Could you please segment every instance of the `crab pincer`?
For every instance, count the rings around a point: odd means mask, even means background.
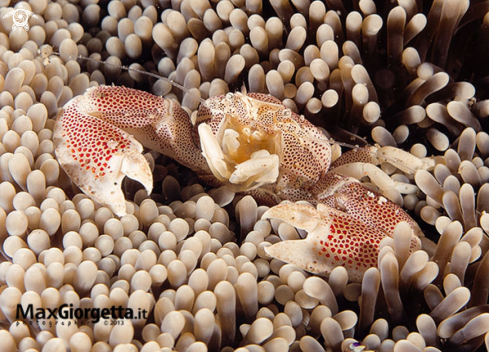
[[[318,204],[317,208],[307,204],[284,202],[267,210],[263,215],[262,219],[279,219],[290,225],[307,232],[307,238],[300,240],[289,240],[278,242],[265,248],[266,253],[273,257],[295,265],[315,274],[328,275],[336,266],[344,266],[347,270],[351,281],[360,282],[366,270],[377,265],[380,242],[386,237],[392,237],[381,228],[364,222],[353,215],[323,204]],[[415,251],[421,248],[420,238],[412,232],[410,251]]]
[[[140,182],[149,194],[153,186],[152,172],[146,159],[142,154],[143,146],[171,156],[178,161],[183,160],[191,162],[185,164],[200,169],[207,164],[190,137],[191,125],[188,115],[177,103],[142,91],[121,87],[101,86],[91,88],[83,95],[70,100],[60,112],[54,130],[53,136],[56,147],[56,154],[62,168],[76,185],[94,200],[109,207],[119,216],[126,215],[125,197],[121,189],[121,182],[125,176]]]

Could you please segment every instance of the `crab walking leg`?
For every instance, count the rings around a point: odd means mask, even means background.
[[[412,194],[417,193],[418,189],[417,186],[406,183],[394,181],[392,178],[377,166],[371,163],[355,162],[356,163],[345,164],[332,169],[331,172],[347,176],[353,177],[359,180],[366,176],[368,176],[373,184],[377,187],[382,194],[396,204],[402,204],[403,201],[401,193],[408,193]]]
[[[121,188],[122,179],[127,176],[143,184],[149,194],[152,189],[152,174],[146,159],[141,154],[144,146],[160,152],[173,158],[183,164],[199,171],[208,169],[205,160],[191,138],[191,125],[187,113],[176,103],[144,92],[128,88],[111,86],[92,87],[83,95],[70,100],[59,114],[54,131],[54,140],[57,156],[61,166],[72,180],[78,186],[88,195],[100,203],[109,207],[120,217],[126,213],[125,200]]]
[[[409,174],[413,174],[418,170],[422,169],[425,170],[432,169],[435,165],[435,158],[419,158],[412,154],[401,149],[388,146],[384,147],[366,146],[359,148],[353,149],[343,154],[332,163],[331,169],[333,169],[343,165],[361,162],[376,165],[386,162]]]
[[[265,248],[266,253],[273,257],[298,266],[313,273],[328,275],[335,266],[344,266],[347,270],[351,281],[360,282],[366,270],[377,265],[377,261],[380,241],[387,235],[380,229],[364,223],[351,215],[322,204],[318,204],[317,209],[310,205],[284,202],[279,205],[271,208],[264,213],[262,218],[267,219],[273,218],[281,220],[297,228],[306,230],[308,234],[305,240],[289,240],[280,242]],[[413,234],[411,241],[411,252],[420,248],[419,238]]]

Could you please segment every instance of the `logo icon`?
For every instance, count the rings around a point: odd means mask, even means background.
[[[32,16],[36,18],[38,17],[30,11],[19,7],[20,8],[14,9],[12,10],[2,17],[5,19],[12,16],[13,20],[12,31],[23,28],[24,30],[28,31],[29,29],[28,19]]]

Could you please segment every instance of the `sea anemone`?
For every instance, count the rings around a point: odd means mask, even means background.
[[[487,76],[489,8],[484,1],[453,0],[380,2],[368,0],[353,1],[263,0],[183,1],[114,0],[103,2],[38,1],[3,3],[0,12],[0,228],[3,260],[0,264],[0,351],[224,351],[358,351],[363,349],[389,351],[475,350],[489,345],[488,272],[489,268],[488,161],[489,153]],[[150,199],[133,181],[124,182],[127,215],[118,217],[83,194],[71,182],[56,161],[52,133],[57,111],[71,99],[101,84],[125,85],[177,100],[189,111],[197,110],[199,100],[247,88],[248,92],[269,93],[325,130],[326,134],[346,144],[376,143],[381,147],[400,147],[427,167],[398,167],[382,162],[381,167],[394,181],[411,187],[399,201],[417,220],[427,236],[438,242],[431,257],[424,249],[409,253],[410,233],[404,222],[396,225],[394,238],[382,240],[377,266],[366,271],[361,283],[350,282],[345,268],[336,266],[327,279],[269,257],[264,248],[279,241],[303,238],[304,233],[283,222],[261,219],[268,208],[249,196],[244,197],[201,185],[192,172],[149,150],[145,155],[154,174],[155,190]],[[86,319],[63,316],[77,308],[88,311],[120,306],[149,314],[117,319]],[[17,309],[52,310],[66,306],[51,317],[19,317]],[[12,27],[21,11],[29,11],[28,29]],[[164,76],[186,88],[182,89],[144,72]]]

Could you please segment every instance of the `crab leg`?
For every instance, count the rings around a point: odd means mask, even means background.
[[[108,86],[90,88],[85,94],[70,100],[59,114],[54,130],[54,140],[57,156],[61,166],[76,185],[98,202],[111,208],[119,217],[126,213],[125,199],[121,189],[122,179],[127,176],[143,184],[149,194],[152,189],[152,174],[146,159],[141,154],[144,146],[160,152],[173,158],[184,165],[201,172],[207,169],[207,164],[199,149],[192,141],[191,132],[192,127],[188,115],[177,103],[137,90],[122,87]]]
[[[435,165],[435,160],[432,158],[419,158],[412,154],[401,149],[389,146],[383,147],[366,146],[359,148],[353,149],[343,154],[332,163],[331,169],[344,165],[352,163],[359,163],[359,162],[378,165],[384,162],[388,162],[404,172],[409,174],[413,174],[418,170],[422,169],[427,170],[433,168]]]

